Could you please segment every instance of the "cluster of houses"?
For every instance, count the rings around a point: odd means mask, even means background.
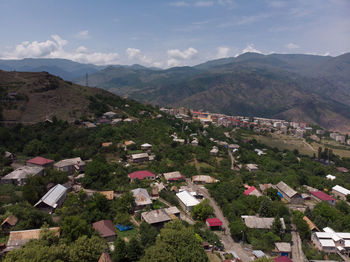
[[[128,155],[128,162],[136,164],[143,163],[154,160],[155,156],[152,152],[152,145],[148,143],[145,143],[140,146],[140,150],[138,151],[130,151],[130,153]],[[127,151],[130,146],[135,145],[135,142],[131,140],[127,141],[125,141],[123,145],[124,150]]]
[[[94,122],[88,121],[83,122],[83,125],[87,128],[93,128],[97,127],[97,125],[107,124],[111,125],[115,125],[122,122],[127,123],[132,123],[137,121],[138,120],[133,118],[129,118],[121,119],[123,118],[118,118],[118,114],[112,111],[107,111],[109,112],[106,112]],[[124,106],[128,107],[127,105]],[[142,112],[141,110],[140,115]]]

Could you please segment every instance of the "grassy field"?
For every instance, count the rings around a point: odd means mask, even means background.
[[[130,239],[138,234],[138,229],[134,227],[134,228],[130,230],[124,231],[123,232],[118,230],[117,234],[120,238],[121,237],[127,241],[131,240]]]
[[[327,147],[332,149],[335,154],[344,157],[350,157],[350,147],[341,145],[331,140],[323,140],[320,142],[312,142],[311,144],[306,142],[305,139],[300,139],[285,135],[279,134],[271,134],[271,136],[254,135],[251,136],[261,143],[265,144],[271,147],[275,147],[281,150],[287,149],[288,150],[292,150],[296,149],[302,154],[311,156],[315,153],[317,156],[318,148],[320,147],[324,148]]]

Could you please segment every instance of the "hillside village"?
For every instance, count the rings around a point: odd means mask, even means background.
[[[350,253],[350,208],[349,204],[350,188],[349,172],[350,160],[331,154],[331,165],[295,151],[281,151],[259,143],[254,139],[245,139],[244,132],[252,132],[248,126],[253,125],[253,130],[282,132],[284,126],[291,135],[297,135],[297,130],[312,130],[308,126],[279,120],[236,118],[193,112],[186,112],[153,108],[129,101],[109,99],[109,111],[94,100],[89,108],[96,108],[94,118],[85,118],[70,124],[54,118],[31,126],[0,127],[2,149],[0,197],[1,205],[1,260],[6,261],[26,261],[32,254],[45,260],[61,259],[65,261],[166,261],[166,257],[174,256],[172,249],[182,250],[175,261],[251,261],[264,258],[274,261],[308,261],[326,259],[346,262]],[[176,242],[170,239],[175,232],[182,232]],[[68,250],[64,255],[60,251],[63,247]]]

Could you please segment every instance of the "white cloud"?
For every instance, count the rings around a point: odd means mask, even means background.
[[[224,58],[229,57],[230,48],[226,47],[218,47],[217,50],[217,54],[216,58]]]
[[[89,39],[90,37],[88,30],[83,30],[85,31],[81,31],[76,34],[76,38],[81,39]]]
[[[214,2],[212,1],[198,1],[194,3],[194,6],[199,7],[210,7],[214,5]]]
[[[230,0],[218,0],[218,4],[222,6],[224,6],[230,8],[230,9],[235,7],[237,6],[235,2],[236,1]]]
[[[25,41],[15,46],[12,51],[1,54],[1,58],[6,59],[38,58],[63,58],[83,63],[91,63],[101,65],[117,63],[118,53],[113,53],[91,52],[85,47],[83,46],[78,47],[74,52],[65,50],[63,46],[67,45],[68,41],[63,39],[57,35],[52,35],[51,37],[52,39],[41,42],[35,41],[31,42]]]
[[[137,56],[141,53],[141,50],[140,49],[132,48],[127,48],[126,51],[128,57],[132,59],[133,58]]]
[[[241,52],[236,54],[235,57],[236,57],[242,54],[247,53],[249,52],[254,53],[262,54],[262,52],[254,47],[254,44],[248,44],[247,47],[244,48]]]
[[[189,4],[187,2],[183,1],[178,1],[176,2],[172,2],[169,4],[170,6],[179,7],[189,6]]]
[[[186,60],[190,60],[194,58],[197,55],[198,51],[194,48],[190,47],[182,51],[178,49],[172,49],[167,51],[168,56],[168,60],[167,63],[169,67],[178,66],[183,65]]]
[[[153,62],[152,58],[149,57],[143,54],[142,53],[140,49],[134,48],[127,48],[126,51],[126,53],[129,59],[132,60],[137,60],[145,64],[150,65],[157,67],[160,67],[161,65],[161,63],[159,62]]]
[[[298,45],[294,43],[289,43],[285,46],[289,49],[295,49],[299,48],[299,45]]]

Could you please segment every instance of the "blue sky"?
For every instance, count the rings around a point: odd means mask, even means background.
[[[225,0],[138,0],[111,1],[103,0],[0,0],[0,59],[16,59],[31,57],[65,58],[84,63],[105,64],[141,64],[147,66],[167,67],[196,64],[218,58],[235,56],[248,51],[266,53],[303,53],[336,56],[350,51],[350,1],[346,0]]]

